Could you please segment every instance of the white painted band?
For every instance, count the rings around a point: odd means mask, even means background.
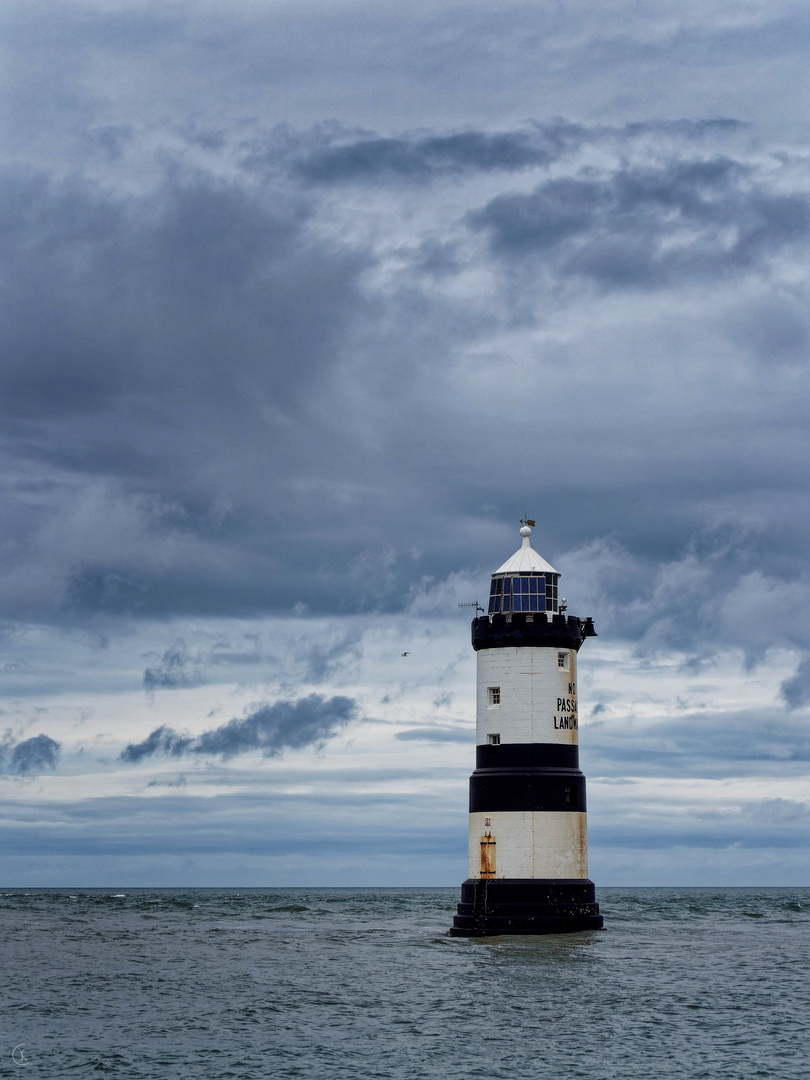
[[[476,813],[469,814],[469,878],[588,878],[586,813],[571,812],[502,811],[488,814]],[[494,865],[494,874],[482,873],[482,868]]]
[[[477,741],[480,746],[492,740],[488,737],[497,733],[500,743],[557,743],[568,745],[577,745],[576,650],[539,647],[508,647],[482,650],[477,653]]]

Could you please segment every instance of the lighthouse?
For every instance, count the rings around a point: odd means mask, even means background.
[[[564,600],[558,600],[559,573],[531,547],[532,522],[523,522],[520,549],[492,574],[488,613],[472,619],[472,645],[477,654],[476,768],[470,780],[469,829],[469,875],[461,888],[461,900],[450,933],[455,936],[568,933],[602,928],[593,882],[588,879],[585,780],[578,761],[577,654],[585,639],[596,634],[591,618],[581,619],[567,613]]]

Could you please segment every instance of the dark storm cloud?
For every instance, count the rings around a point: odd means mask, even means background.
[[[730,647],[740,650],[748,669],[764,661],[773,647],[805,654],[810,650],[810,585],[801,556],[784,553],[777,557],[778,544],[763,523],[749,528],[733,521],[700,530],[685,543],[683,553],[670,560],[654,550],[631,552],[614,541],[596,541],[592,546],[569,553],[564,566],[567,596],[577,610],[595,616],[597,632],[610,640],[617,637],[634,642],[634,653],[639,660],[670,649],[684,654],[690,673],[698,673],[709,659]],[[790,692],[793,703],[799,700],[801,677]]]
[[[0,407],[23,475],[6,489],[7,548],[5,611],[31,612],[49,595],[53,616],[83,618],[96,612],[131,613],[182,608],[216,609],[264,607],[266,545],[255,543],[256,529],[271,530],[278,503],[272,490],[295,481],[296,463],[318,452],[319,440],[311,438],[308,391],[326,377],[340,354],[342,334],[358,309],[357,278],[366,256],[305,236],[308,206],[286,190],[255,190],[168,162],[164,181],[142,196],[119,196],[81,179],[58,181],[32,171],[8,170],[2,179],[0,242],[4,268],[0,282],[6,314],[0,334]],[[79,514],[80,530],[64,529],[58,546],[46,538],[56,521]],[[273,587],[274,602],[291,607],[300,592],[293,583],[291,596]],[[52,488],[33,492],[26,474],[30,467]],[[197,550],[164,557],[179,539]],[[236,579],[227,549],[242,548]],[[31,589],[26,595],[19,560],[27,560]]]
[[[238,754],[259,749],[265,757],[275,757],[287,749],[299,749],[310,745],[320,746],[346,726],[357,714],[356,701],[338,695],[328,699],[321,695],[313,694],[298,701],[279,701],[271,705],[258,706],[241,718],[235,718],[217,728],[195,737],[181,735],[166,726],[157,727],[142,743],[128,745],[120,755],[122,761],[134,763],[156,755],[177,757],[191,754],[217,756],[226,759]]]
[[[244,380],[257,379],[279,407],[290,403],[300,388],[298,365],[304,365],[312,375],[326,360],[325,350],[351,292],[353,258],[312,248],[300,234],[307,217],[306,205],[282,192],[250,193],[245,187],[169,164],[164,184],[142,197],[116,197],[86,181],[55,182],[42,175],[10,171],[2,179],[3,220],[0,241],[6,271],[2,285],[10,314],[3,327],[4,364],[0,372],[3,407],[13,419],[96,413],[125,393],[169,394],[179,408],[178,422],[187,419],[181,394],[224,393],[223,407],[235,400],[230,376],[235,362]],[[93,447],[66,447],[64,460],[93,466]],[[150,463],[144,446],[141,456],[120,461],[122,469],[144,470]],[[96,454],[110,450],[101,444]]]
[[[522,130],[495,132],[469,130],[443,134],[414,134],[383,138],[367,134],[352,138],[349,132],[321,129],[300,137],[302,145],[308,137],[326,143],[297,158],[288,140],[263,155],[270,162],[284,152],[290,154],[294,169],[307,181],[317,183],[421,183],[442,177],[499,172],[511,173],[534,167],[546,167],[568,156],[585,145],[623,143],[644,139],[702,140],[708,134],[718,137],[744,127],[737,119],[719,119],[698,121],[654,121],[629,124],[621,128],[578,124],[562,119],[532,123]],[[247,163],[256,166],[263,158],[256,151]]]
[[[153,692],[157,689],[171,689],[199,685],[203,680],[199,657],[191,654],[184,643],[180,642],[163,652],[159,664],[144,671],[143,684],[148,692]]]
[[[500,195],[467,217],[473,228],[487,231],[493,248],[500,256],[521,257],[538,255],[551,260],[558,274],[591,278],[603,287],[662,287],[678,281],[695,281],[759,267],[765,259],[794,244],[804,242],[810,234],[810,199],[803,194],[779,194],[768,190],[749,166],[722,156],[711,160],[675,161],[659,166],[625,167],[608,176],[582,175],[547,181],[529,194]]]
[[[390,181],[398,178],[412,182],[425,181],[444,174],[499,171],[514,172],[531,166],[548,165],[582,143],[591,134],[579,125],[560,121],[556,124],[538,125],[533,131],[494,133],[470,131],[441,135],[388,138],[367,138],[317,151],[298,164],[298,170],[305,179],[321,183],[373,180]]]
[[[37,775],[44,771],[55,769],[60,757],[61,744],[44,734],[40,734],[19,742],[8,738],[0,748],[0,770],[19,775]]]
[[[718,138],[739,134],[738,122],[711,120],[595,125],[550,120],[496,133],[472,129],[382,137],[339,128],[276,131],[266,152],[275,171],[240,170],[234,163],[249,141],[227,126],[180,124],[173,134],[212,157],[192,168],[182,153],[161,149],[157,176],[133,190],[31,170],[7,170],[1,239],[7,317],[0,332],[0,410],[5,409],[18,473],[3,478],[6,539],[0,571],[0,601],[10,617],[83,623],[100,615],[136,618],[280,612],[308,615],[402,609],[414,581],[501,559],[514,540],[506,525],[541,490],[550,512],[541,548],[550,555],[595,537],[615,536],[626,548],[628,573],[602,582],[617,617],[610,628],[638,640],[654,632],[661,644],[704,639],[675,590],[665,625],[653,568],[676,563],[733,479],[730,517],[748,510],[751,484],[760,492],[786,480],[777,436],[761,419],[759,390],[751,389],[726,432],[711,420],[720,470],[696,470],[681,448],[695,446],[693,404],[655,391],[669,368],[659,349],[637,362],[655,409],[637,407],[626,423],[627,386],[589,392],[622,358],[623,343],[595,361],[542,342],[524,374],[531,384],[485,425],[508,395],[485,380],[512,371],[512,345],[492,346],[504,330],[543,331],[561,304],[589,331],[583,284],[714,288],[738,269],[760,274],[810,233],[808,203],[791,176],[715,150]],[[808,337],[801,294],[784,293],[712,317],[742,355],[766,357],[772,339],[786,370],[801,363]],[[598,150],[599,170],[580,166],[525,193],[502,194],[466,216],[481,194],[464,192],[463,179],[504,173],[507,190],[519,170],[561,161],[583,147]],[[199,683],[210,659],[180,650],[149,661],[143,678],[147,691]],[[358,649],[356,631],[343,630],[328,646],[300,644],[308,679],[325,680]],[[397,200],[448,174],[460,197],[434,221],[430,199],[419,204],[430,220],[421,233]],[[766,543],[787,553],[776,574],[795,577],[801,556],[795,523],[775,523]],[[534,455],[557,465],[541,477],[518,459],[515,440],[496,433],[530,430]],[[535,424],[534,398],[547,417],[570,416],[580,432],[560,459],[554,424]],[[711,570],[708,590],[719,598],[744,576],[705,554],[697,562]],[[103,134],[110,156],[131,154],[138,135],[121,126]],[[365,181],[374,177],[381,208],[370,213]],[[465,279],[494,282],[479,296]],[[706,379],[723,380],[722,356]],[[364,232],[370,214],[382,245]],[[695,159],[708,138],[713,157]]]

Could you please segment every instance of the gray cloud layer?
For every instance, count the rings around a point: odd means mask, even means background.
[[[260,750],[265,757],[276,757],[287,749],[298,749],[308,746],[320,746],[346,726],[356,716],[357,706],[353,700],[342,696],[327,697],[312,694],[298,701],[279,701],[271,705],[261,705],[252,709],[243,718],[234,718],[225,724],[195,737],[182,735],[164,725],[156,729],[141,743],[128,745],[120,755],[124,762],[135,763],[156,755],[176,757],[187,755],[219,756],[224,759],[252,750]]]
[[[808,11],[776,0],[755,5],[682,3],[678,10],[618,4],[408,5],[203,5],[10,3],[2,6],[0,81],[8,102],[0,167],[0,398],[2,421],[0,617],[11,633],[46,626],[122,641],[135,623],[166,626],[127,666],[149,695],[203,685],[227,670],[235,680],[289,679],[277,694],[295,698],[300,678],[326,683],[362,650],[350,613],[400,613],[433,582],[440,586],[421,614],[424,628],[451,603],[439,584],[457,571],[480,583],[516,546],[517,518],[537,517],[536,547],[561,569],[571,611],[595,615],[601,642],[631,641],[637,658],[676,649],[696,671],[717,653],[737,649],[749,666],[790,650],[772,719],[781,726],[786,769],[802,768],[810,684],[810,579],[807,572],[810,210],[804,104]],[[629,748],[594,727],[592,748],[605,777],[619,779],[623,761],[666,775],[704,775],[703,743],[740,774],[774,775],[780,765],[748,714],[715,715],[711,702]],[[355,715],[352,698],[266,705],[195,738],[164,726],[124,751],[125,762],[319,745]],[[283,615],[296,658],[292,676],[255,643],[200,644],[189,624]],[[59,746],[41,735],[8,761],[23,774],[53,767]],[[453,733],[417,719],[397,744],[402,755]],[[43,690],[35,655],[28,668],[2,672],[26,697]],[[49,670],[79,698],[83,675],[54,660]],[[325,615],[334,622],[317,641],[306,628]],[[715,835],[731,843],[738,835],[730,818]]]
[[[254,167],[233,168],[227,132],[193,168],[179,153],[164,152],[156,179],[135,194],[90,180],[10,167],[4,171],[3,291],[10,316],[4,323],[0,375],[13,464],[2,493],[9,539],[0,573],[0,598],[9,616],[75,621],[93,617],[279,611],[302,602],[310,612],[399,607],[415,579],[499,559],[512,542],[503,523],[526,501],[541,501],[537,475],[516,457],[516,433],[525,431],[536,459],[556,463],[542,476],[542,546],[550,553],[588,538],[612,537],[625,547],[637,578],[648,562],[677,558],[721,512],[733,522],[760,523],[770,568],[784,581],[799,572],[800,446],[795,386],[804,385],[810,328],[801,287],[788,281],[787,266],[806,257],[810,214],[795,162],[747,157],[741,147],[696,154],[695,140],[735,138],[734,122],[654,123],[611,128],[554,121],[520,131],[419,134],[385,138],[286,129],[263,147],[273,167],[257,181]],[[599,296],[605,292],[661,294],[683,311],[675,358],[665,309],[626,309],[628,335],[565,344],[569,319],[602,321]],[[381,193],[380,216],[395,215],[403,198],[417,198],[424,218],[393,246],[352,230],[363,195],[355,185],[373,175]],[[437,220],[411,173],[445,197],[448,169],[469,182]],[[507,190],[485,198],[475,185],[502,169]],[[180,671],[152,665],[145,682],[164,687]],[[489,274],[488,290],[461,300],[468,277]],[[581,434],[564,442],[550,418],[564,416]],[[532,177],[530,190],[508,190],[515,169]],[[525,394],[510,395],[510,365],[518,365]],[[598,166],[576,157],[582,147],[601,156]],[[547,177],[547,165],[564,161],[566,176]],[[318,191],[301,182],[301,169],[319,177]],[[731,280],[747,294],[744,302],[725,292]],[[716,301],[704,310],[695,288]],[[750,382],[728,379],[740,365]],[[771,506],[782,493],[793,509]],[[343,225],[325,229],[324,213]]]

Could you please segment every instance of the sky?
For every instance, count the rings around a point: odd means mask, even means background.
[[[808,462],[810,183],[810,9],[780,0],[635,3],[291,0],[6,0],[0,14],[0,432],[1,883],[10,886],[454,886],[466,876],[467,781],[474,762],[475,662],[465,604],[487,596],[489,575],[519,546],[520,517],[537,519],[532,545],[559,570],[570,613],[593,616],[598,634],[580,652],[581,763],[588,779],[590,872],[597,885],[810,885],[810,612]]]

